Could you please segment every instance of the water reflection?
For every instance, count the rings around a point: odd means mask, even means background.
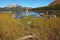
[[[40,17],[40,13],[35,12],[31,11],[29,11],[28,14],[28,16],[33,16]],[[26,15],[26,12],[21,12],[23,13],[18,14],[18,18],[20,18]]]

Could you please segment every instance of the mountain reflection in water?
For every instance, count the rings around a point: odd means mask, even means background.
[[[40,17],[40,13],[31,11],[29,11],[28,14],[28,16],[33,16]],[[18,18],[20,18],[26,15],[26,12],[21,12],[23,13],[18,14]]]

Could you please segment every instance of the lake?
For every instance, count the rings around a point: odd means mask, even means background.
[[[28,16],[33,16],[40,17],[40,13],[31,11],[29,11],[28,14]],[[20,18],[26,15],[26,12],[21,12],[23,13],[18,14],[18,18]]]

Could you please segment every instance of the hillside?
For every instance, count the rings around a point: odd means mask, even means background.
[[[48,10],[49,14],[51,12],[52,14],[55,10],[55,13],[59,13],[58,15],[60,15],[60,4],[60,0],[55,0],[47,6],[35,8],[31,9],[33,11],[40,12],[44,13],[42,12],[46,13]]]
[[[59,16],[60,16],[60,4],[55,4],[57,5],[47,6],[35,8],[29,9],[32,11],[38,12],[41,13],[47,13],[48,11],[48,14],[51,14],[55,12],[56,15]]]
[[[57,5],[50,6],[46,6],[42,7],[34,8],[31,10],[36,10],[34,9],[39,10],[60,10],[60,4],[55,4]]]
[[[60,0],[54,0],[53,2],[48,5],[50,6],[54,6],[52,5],[60,4]]]

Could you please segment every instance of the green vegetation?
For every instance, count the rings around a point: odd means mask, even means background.
[[[34,8],[31,10],[60,10],[60,4],[57,4],[52,6],[48,6],[42,7]]]
[[[40,12],[45,13],[46,13],[48,10],[49,14],[56,12],[54,13],[58,16],[60,16],[60,4],[55,4],[57,5],[49,6],[41,7],[30,9],[30,10],[38,12],[42,13]]]
[[[39,37],[38,40],[60,40],[60,18],[49,19],[45,18],[39,18],[28,16],[30,17],[24,17],[20,19],[12,19],[10,14],[0,14],[0,40],[15,40],[21,37],[32,34],[35,34]],[[28,22],[31,21],[31,23],[29,25]],[[32,39],[25,39],[28,40],[32,40]],[[36,40],[34,38],[33,40]]]

